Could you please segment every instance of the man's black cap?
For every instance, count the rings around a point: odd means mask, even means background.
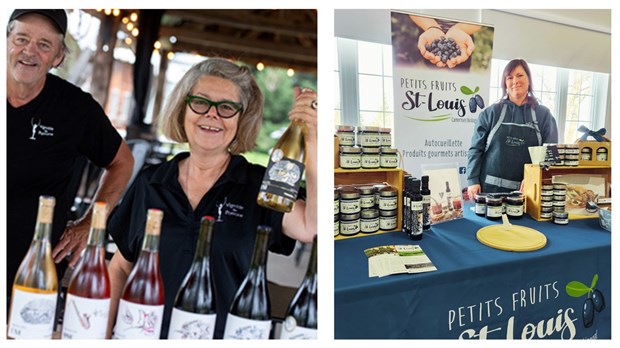
[[[37,13],[45,16],[52,20],[64,37],[66,35],[67,27],[67,17],[66,13],[64,9],[17,9],[12,13],[10,17],[9,22],[18,18],[26,14],[33,13]]]

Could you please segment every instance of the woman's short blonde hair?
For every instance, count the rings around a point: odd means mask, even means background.
[[[255,147],[263,116],[263,96],[250,70],[244,66],[239,66],[223,58],[210,58],[192,66],[175,86],[164,108],[160,114],[158,121],[165,136],[174,141],[183,143],[188,141],[184,126],[184,121],[186,108],[185,97],[191,93],[195,85],[202,76],[215,76],[228,80],[238,87],[240,100],[243,107],[242,111],[234,117],[239,117],[236,136],[229,146],[229,153],[238,154],[251,150]]]

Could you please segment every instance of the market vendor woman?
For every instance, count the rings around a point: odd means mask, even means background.
[[[508,63],[503,72],[501,84],[503,95],[500,101],[488,107],[480,113],[475,125],[471,146],[468,153],[468,195],[473,198],[479,192],[489,193],[519,190],[523,179],[523,166],[527,163],[531,163],[528,148],[532,146],[539,146],[545,143],[557,143],[558,139],[557,124],[549,109],[539,103],[538,99],[534,96],[531,81],[531,73],[527,63],[521,59],[514,59]]]

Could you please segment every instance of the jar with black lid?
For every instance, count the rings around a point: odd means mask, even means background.
[[[514,219],[518,219],[522,218],[524,211],[524,195],[520,192],[514,192],[505,197],[506,209],[506,215],[510,218]]]
[[[486,196],[488,195],[481,193],[477,193],[475,196],[475,213],[480,216],[486,216]]]
[[[490,220],[496,220],[501,219],[503,212],[503,196],[489,194],[486,198],[486,218]]]
[[[553,222],[556,224],[563,225],[567,225],[569,220],[568,215],[570,214],[567,212],[554,211],[553,214]]]
[[[341,188],[340,193],[340,208],[339,210],[341,214],[352,214],[361,212],[360,199],[360,194],[358,189],[352,186],[346,186]]]
[[[379,211],[376,209],[365,209],[361,211],[360,232],[368,234],[378,232],[380,227]]]
[[[352,214],[340,214],[340,234],[344,236],[352,236],[358,234],[360,231],[360,213],[356,213]]]

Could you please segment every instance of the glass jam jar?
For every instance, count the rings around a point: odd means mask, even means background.
[[[596,153],[596,157],[597,161],[607,161],[608,159],[608,152],[607,148],[603,147],[601,147],[597,149]]]
[[[486,218],[490,220],[497,220],[501,219],[503,211],[503,196],[487,195],[486,200]]]
[[[360,231],[360,213],[356,213],[352,214],[340,214],[340,234],[344,236],[352,236],[358,234]]]
[[[334,213],[335,215],[339,214],[340,210],[339,211],[340,206],[339,193],[337,188],[335,188],[334,191]]]
[[[519,219],[523,217],[524,211],[524,195],[520,192],[513,192],[505,198],[506,211],[506,215],[510,218],[515,219]]]
[[[587,161],[591,161],[592,159],[592,149],[589,147],[583,147],[581,150],[580,160]]]
[[[398,164],[398,162],[397,149],[387,147],[383,147],[381,148],[380,159],[380,164],[381,168],[397,168]]]
[[[380,210],[380,229],[383,231],[388,231],[393,230],[397,228],[397,221],[398,217],[397,210],[395,209],[393,210]]]
[[[362,148],[361,161],[361,167],[365,169],[378,169],[380,166],[380,148],[374,148],[364,147]]]
[[[357,147],[341,146],[340,151],[340,155],[339,159],[340,163],[340,167],[344,169],[361,169],[361,148]]]
[[[375,190],[373,186],[359,186],[358,189],[360,193],[360,206],[362,210],[367,209],[373,208],[376,206],[375,201]]]
[[[361,211],[360,230],[363,233],[369,234],[379,231],[380,225],[379,210],[375,209],[365,209]]]
[[[358,146],[365,148],[366,147],[381,147],[381,137],[379,131],[379,127],[368,127],[362,126],[364,127],[358,127],[357,138]]]
[[[338,125],[336,130],[339,141],[340,146],[354,146],[355,144],[355,130],[353,126],[343,125]]]
[[[397,209],[398,205],[398,193],[396,188],[391,186],[386,186],[380,190],[379,195],[379,210],[393,210]]]
[[[346,186],[341,188],[340,193],[340,208],[339,210],[341,214],[352,214],[361,212],[360,199],[360,194],[358,189],[352,186]]]
[[[392,143],[391,130],[390,128],[379,128],[379,130],[381,141],[381,146],[384,147],[391,147]]]
[[[486,216],[486,194],[481,193],[477,193],[474,198],[475,202],[475,213],[480,216]]]

